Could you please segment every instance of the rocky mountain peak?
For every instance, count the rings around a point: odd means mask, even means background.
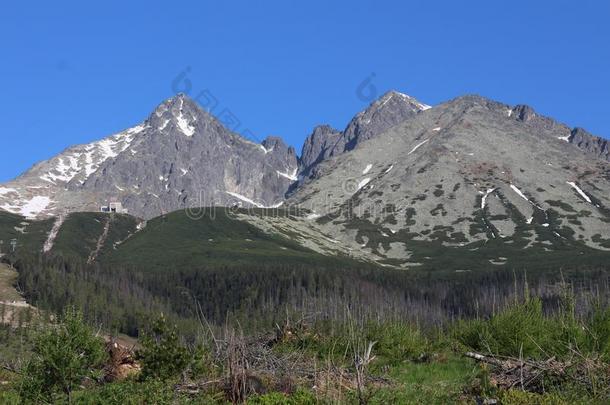
[[[460,249],[471,244],[472,251],[480,251],[489,240],[494,247],[504,243],[507,251],[515,247],[518,255],[525,249],[559,250],[568,245],[609,250],[608,225],[610,218],[610,187],[607,163],[584,155],[582,149],[598,155],[608,144],[580,129],[573,130],[522,105],[513,107],[478,96],[471,95],[457,98],[406,118],[400,123],[375,135],[348,152],[337,155],[314,167],[312,173],[288,199],[287,205],[312,207],[309,219],[338,245],[349,246],[350,251],[365,252],[381,263],[409,267],[423,266],[435,259],[428,253],[417,257],[418,244],[422,242],[440,243],[447,247]],[[491,253],[488,259],[491,267],[503,265],[506,254]],[[385,97],[387,107],[394,102],[394,97]],[[366,116],[366,110],[354,119],[359,122]],[[372,104],[373,109],[381,107],[384,101]],[[572,147],[571,142],[582,150]]]
[[[581,127],[572,128],[554,119],[538,113],[531,106],[523,104],[519,104],[512,107],[508,105],[494,101],[478,95],[468,95],[459,97],[445,104],[452,106],[463,113],[472,108],[482,107],[499,115],[503,115],[506,119],[516,121],[528,129],[524,129],[537,136],[545,133],[555,140],[563,141],[576,147],[586,154],[598,159],[610,161],[610,144],[608,140],[598,136],[593,135]]]
[[[152,128],[161,132],[174,133],[178,132],[188,137],[194,136],[196,132],[201,132],[202,127],[214,121],[214,117],[204,110],[193,100],[185,94],[181,93],[164,101],[155,109],[146,122]]]
[[[331,155],[335,155],[352,150],[360,143],[372,138],[373,137],[431,107],[422,103],[410,96],[394,91],[389,91],[352,119],[343,133],[343,140],[334,149]]]
[[[302,148],[300,163],[301,163],[301,174],[304,176],[308,176],[312,167],[316,165],[328,157],[338,141],[341,137],[342,133],[328,125],[320,125],[315,127],[313,131],[306,139]]]
[[[566,140],[586,152],[603,160],[610,161],[610,142],[606,139],[592,135],[584,129],[576,126],[571,132],[570,135]]]
[[[268,152],[275,151],[275,152],[288,153],[295,155],[297,155],[293,147],[287,145],[281,137],[275,136],[269,136],[263,140],[262,145]]]
[[[366,111],[377,108],[380,108],[386,105],[387,103],[392,101],[406,104],[410,106],[413,110],[418,111],[423,111],[432,107],[420,102],[415,98],[403,93],[394,90],[390,90],[383,95],[378,99],[372,103]]]
[[[374,101],[364,110],[356,115],[348,124],[344,131],[340,132],[328,125],[321,125],[314,128],[312,134],[306,138],[303,146],[301,158],[301,175],[306,178],[313,172],[313,168],[323,161],[331,157],[337,156],[354,149],[360,144],[415,116],[420,113],[431,108],[412,97],[396,91],[389,91]]]
[[[531,121],[532,119],[536,117],[536,113],[535,113],[534,109],[529,106],[525,105],[516,105],[512,110],[515,115],[516,119],[520,121],[527,122]]]
[[[305,139],[301,155],[301,175],[306,178],[313,172],[313,168],[323,161],[331,157],[337,156],[354,149],[361,143],[375,137],[402,122],[432,107],[428,106],[412,97],[394,90],[391,90],[384,94],[359,113],[350,121],[345,130],[341,132],[328,125],[320,125],[314,128],[313,132]]]
[[[295,149],[284,142],[282,138],[275,136],[268,136],[261,144],[262,148],[265,152],[265,162],[271,165],[277,169],[276,172],[277,175],[293,182],[297,180],[298,164],[298,158]]]
[[[300,160],[295,149],[276,136],[270,136],[260,143],[246,139],[228,129],[217,119],[184,94],[179,94],[160,103],[143,123],[95,142],[71,147],[48,160],[37,164],[17,179],[0,187],[0,209],[29,216],[47,216],[76,211],[94,211],[109,201],[119,201],[134,214],[146,218],[192,205],[237,204],[265,207],[280,205],[286,196],[331,173],[343,160],[350,161],[362,153],[362,184],[368,183],[374,153],[395,154],[394,158],[378,157],[388,164],[380,169],[398,173],[395,162],[411,160],[427,151],[431,162],[449,156],[462,166],[454,170],[469,173],[493,162],[519,159],[527,153],[556,153],[544,168],[559,166],[557,154],[570,153],[570,148],[589,155],[584,157],[594,167],[598,159],[610,161],[609,142],[580,128],[572,129],[523,105],[513,107],[474,95],[460,97],[432,108],[411,97],[393,90],[385,94],[353,118],[342,132],[328,125],[317,125],[304,143]],[[488,138],[489,145],[501,142],[513,145],[503,156],[496,156],[480,140]],[[475,123],[480,128],[502,128],[492,137],[487,130],[473,131]],[[510,170],[500,170],[501,178],[507,178],[512,175]],[[481,155],[480,162],[468,163],[470,158]],[[449,138],[461,142],[450,147]],[[412,167],[405,167],[402,172],[410,174]],[[458,155],[467,150],[466,158]]]
[[[315,127],[311,135],[312,138],[315,138],[320,139],[325,137],[329,134],[340,132],[331,126],[326,124],[322,124],[324,125],[319,125]]]
[[[46,216],[75,211],[95,211],[110,201],[120,202],[134,215],[147,218],[189,206],[221,204],[227,205],[236,204],[261,207],[275,205],[282,201],[287,190],[297,179],[298,162],[295,150],[278,137],[269,137],[261,144],[249,140],[227,129],[222,122],[203,109],[185,94],[179,94],[160,103],[142,124],[90,144],[75,146],[52,158],[36,165],[2,190],[8,190],[0,194],[0,209],[29,216]]]

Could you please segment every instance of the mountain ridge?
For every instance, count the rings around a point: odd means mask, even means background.
[[[324,124],[316,127],[304,141],[300,156],[279,137],[268,137],[259,145],[227,129],[220,120],[200,107],[186,95],[179,94],[160,103],[142,123],[98,141],[66,148],[62,153],[36,164],[15,179],[0,186],[0,209],[29,216],[47,216],[81,210],[95,211],[108,200],[119,200],[132,212],[145,218],[194,205],[236,205],[266,207],[278,206],[310,180],[320,176],[320,164],[351,152],[394,127],[426,112],[459,100],[466,104],[474,102],[487,105],[528,126],[531,131],[554,131],[556,137],[577,148],[592,159],[610,161],[609,142],[580,128],[572,128],[536,113],[532,108],[524,105],[509,106],[477,95],[461,96],[432,108],[407,95],[390,90],[353,117],[342,132]]]

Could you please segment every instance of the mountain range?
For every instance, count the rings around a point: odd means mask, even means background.
[[[17,178],[0,186],[0,209],[23,218],[24,229],[38,221],[55,221],[46,238],[48,251],[65,218],[76,212],[97,212],[108,203],[118,202],[141,224],[135,234],[151,219],[179,210],[213,206],[257,208],[257,213],[235,209],[235,217],[269,234],[285,237],[308,249],[327,255],[345,255],[391,267],[423,266],[441,258],[449,251],[497,266],[505,265],[524,252],[568,252],[576,254],[610,250],[610,148],[608,141],[581,128],[572,128],[539,114],[526,105],[511,106],[473,95],[459,97],[432,107],[400,92],[390,91],[355,116],[342,131],[327,125],[318,125],[306,139],[299,155],[279,137],[269,137],[259,144],[235,133],[182,93],[161,103],[142,123],[94,143],[70,147],[57,156],[37,164]],[[274,210],[275,215],[259,215]]]

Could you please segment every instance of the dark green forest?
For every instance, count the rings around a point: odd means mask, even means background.
[[[570,283],[577,299],[577,311],[584,312],[591,297],[607,300],[610,283],[610,255],[599,252],[595,255],[572,255],[576,260],[569,262],[570,251],[562,250],[555,259],[547,258],[552,267],[494,266],[461,273],[448,269],[397,270],[338,256],[333,257],[321,255],[279,235],[268,234],[222,210],[211,210],[209,215],[195,220],[180,211],[150,220],[145,228],[137,232],[138,220],[130,216],[95,213],[73,213],[65,219],[51,251],[45,254],[40,251],[45,234],[54,225],[52,220],[31,223],[26,234],[16,236],[13,228],[22,218],[8,214],[0,214],[0,237],[19,237],[18,249],[4,257],[19,271],[18,286],[31,304],[58,314],[69,305],[81,308],[86,319],[113,331],[136,337],[153,315],[162,312],[179,324],[185,336],[194,333],[202,317],[212,324],[223,324],[229,316],[239,320],[244,327],[253,328],[271,326],[287,313],[307,314],[321,320],[344,319],[348,314],[363,319],[408,320],[427,326],[438,326],[450,320],[491,315],[513,301],[526,288],[542,300],[544,311],[556,310],[561,284]],[[254,215],[288,215],[284,212],[260,210]],[[451,259],[460,251],[445,252]],[[106,226],[108,230],[104,238],[99,238]]]

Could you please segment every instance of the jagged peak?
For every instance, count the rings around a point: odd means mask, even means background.
[[[411,107],[422,112],[433,107],[428,105],[421,102],[415,98],[406,94],[399,92],[395,90],[391,90],[385,93],[371,104],[363,113],[370,110],[377,110],[383,107],[392,100],[396,100],[399,102],[403,102],[407,104]]]
[[[310,136],[310,137],[325,136],[325,135],[338,133],[341,132],[330,125],[326,124],[321,124],[323,125],[317,125],[313,130]]]
[[[165,100],[156,107],[153,113],[158,117],[162,116],[166,111],[174,111],[174,114],[178,113],[186,107],[187,109],[205,112],[194,100],[187,95],[183,93],[179,93]],[[176,109],[175,107],[179,107]]]
[[[283,139],[281,137],[274,135],[268,135],[263,141],[263,143],[284,143]]]
[[[205,110],[194,100],[184,93],[179,93],[174,96],[167,99],[157,106],[146,121],[148,125],[157,130],[163,132],[176,127],[187,137],[192,137],[197,132],[197,128],[200,128],[202,122],[210,122],[215,119],[210,113]]]
[[[338,143],[331,152],[330,156],[353,150],[359,142],[369,139],[383,132],[391,127],[424,111],[433,107],[422,103],[412,97],[394,90],[387,92],[368,106],[368,108],[356,115],[349,123],[343,133],[343,142]]]
[[[283,149],[287,149],[288,147],[284,141],[281,137],[277,136],[270,135],[265,138],[261,143],[267,150]]]
[[[478,94],[469,94],[457,97],[447,102],[447,104],[474,105],[480,105],[493,110],[509,111],[508,117],[509,115],[520,121],[527,121],[538,115],[535,110],[531,106],[524,104],[519,104],[512,106],[506,104],[489,98]]]
[[[388,98],[397,97],[402,100],[411,104],[413,104],[422,110],[426,110],[432,108],[432,107],[428,105],[421,102],[415,98],[409,95],[399,92],[395,90],[390,90],[381,98]]]
[[[286,154],[291,155],[296,157],[296,151],[294,147],[287,145],[284,139],[278,136],[268,136],[261,142],[262,148],[266,154],[272,152],[281,155]]]
[[[535,110],[531,107],[527,105],[520,104],[515,106],[510,110],[516,115],[516,119],[520,121],[526,122],[530,120],[536,116],[536,114]]]

